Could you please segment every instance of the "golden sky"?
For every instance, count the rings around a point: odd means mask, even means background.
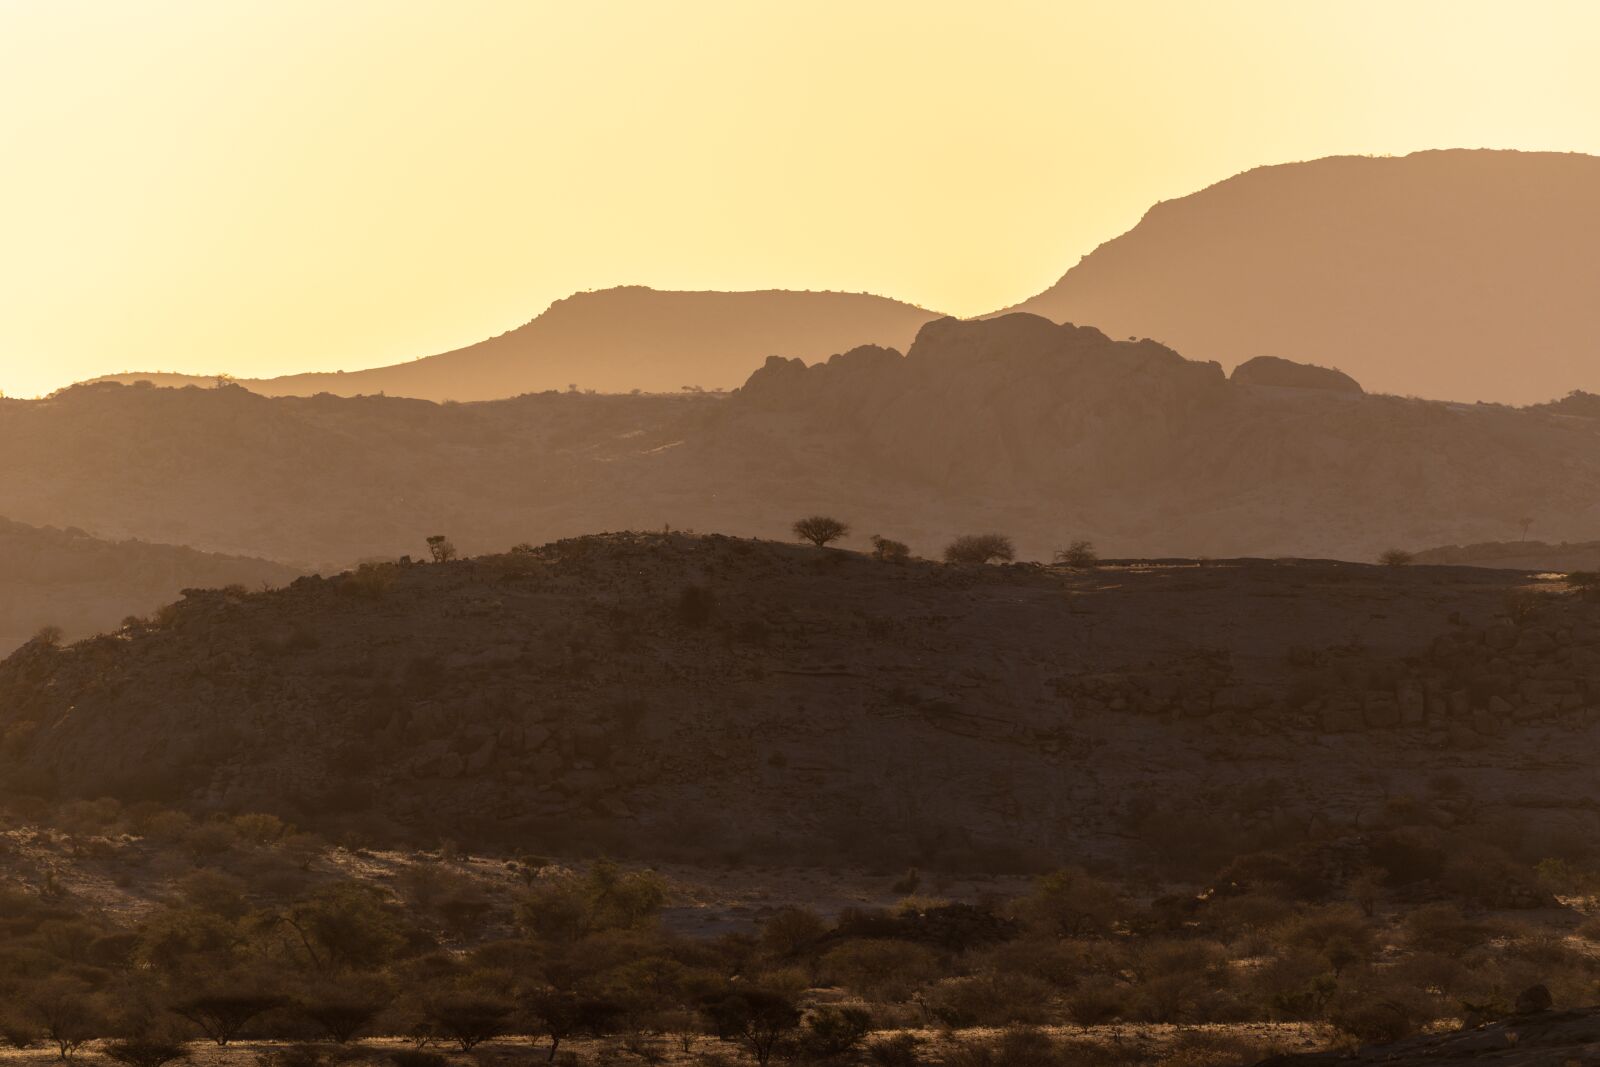
[[[1131,227],[1147,207],[1262,163],[1443,146],[1600,151],[1600,4],[1428,2],[881,2],[422,0],[0,0],[0,391],[28,396],[93,374],[132,369],[256,375],[379,365],[451,348],[513,327],[574,290],[638,283],[664,288],[869,290],[960,315],[988,311],[1040,291],[1097,244]]]

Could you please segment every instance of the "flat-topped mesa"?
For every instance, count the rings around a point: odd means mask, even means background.
[[[1365,392],[1356,380],[1338,369],[1297,362],[1279,357],[1262,355],[1255,357],[1237,366],[1230,376],[1230,381],[1238,384],[1322,390],[1357,394]]]

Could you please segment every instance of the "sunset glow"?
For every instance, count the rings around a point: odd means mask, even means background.
[[[27,3],[0,4],[0,236],[0,390],[30,396],[94,374],[137,368],[256,375],[371,366],[431,354],[510,329],[572,291],[623,284],[688,289],[796,288],[871,291],[959,315],[979,314],[1038,293],[1096,245],[1130,228],[1146,208],[1257,165],[1345,153],[1382,154],[1454,146],[1600,151],[1600,69],[1592,61],[1600,10],[1585,4],[1350,3],[1318,10],[1299,4],[582,3]]]

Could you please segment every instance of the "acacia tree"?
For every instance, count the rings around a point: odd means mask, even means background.
[[[457,554],[456,546],[444,535],[433,535],[426,538],[426,542],[429,548],[432,559],[436,563],[442,563],[454,559]]]
[[[528,1013],[551,1042],[547,1059],[554,1062],[563,1040],[574,1034],[586,1032],[597,1037],[611,1029],[622,1010],[619,1004],[603,998],[582,996],[572,991],[541,987],[524,994],[524,1003]]]
[[[798,520],[792,527],[794,534],[800,539],[811,543],[818,547],[822,547],[845,536],[849,531],[849,525],[828,516],[815,515]]]
[[[191,1022],[220,1047],[224,1047],[234,1040],[251,1020],[286,1003],[286,998],[268,993],[243,991],[212,993],[186,998],[173,1004],[171,1010]]]
[[[1015,558],[1015,550],[1010,537],[995,533],[962,535],[950,543],[943,552],[946,563],[982,564],[997,560],[1010,561]]]
[[[463,1053],[471,1052],[476,1046],[508,1032],[515,1007],[510,1001],[497,996],[467,991],[449,993],[429,1000],[424,1009],[427,1020],[441,1033],[457,1043]]]
[[[740,1045],[753,1056],[761,1067],[767,1065],[780,1042],[800,1026],[803,1013],[788,996],[776,991],[751,988],[728,995],[707,1004],[706,1013],[718,1036],[726,1041]]]

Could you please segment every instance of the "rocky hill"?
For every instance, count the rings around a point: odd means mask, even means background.
[[[299,575],[296,570],[264,560],[204,553],[187,548],[129,540],[111,542],[96,538],[79,529],[38,528],[0,518],[0,652],[8,653],[45,627],[57,627],[67,639],[77,639],[117,627],[129,615],[143,615],[171,601],[183,588],[241,585],[254,590],[266,585],[281,586]]]
[[[533,320],[506,333],[466,347],[392,366],[352,372],[306,374],[240,382],[253,391],[267,396],[376,395],[459,401],[499,399],[532,392],[576,388],[606,393],[677,392],[687,387],[711,390],[734,388],[769,354],[814,360],[862,343],[905,347],[934,312],[869,294],[783,291],[739,292],[669,292],[634,286],[578,294],[558,301]],[[214,385],[216,378],[131,372],[102,379],[129,383],[146,379],[163,386]]]
[[[387,565],[262,593],[194,592],[149,622],[62,649],[31,643],[0,666],[0,775],[14,790],[159,799],[201,809],[268,811],[329,830],[358,823],[367,834],[596,844],[657,854],[891,855],[947,863],[1183,852],[1240,852],[1228,826],[1247,834],[1304,820],[1356,828],[1372,806],[1451,774],[1475,811],[1533,817],[1533,833],[1593,834],[1600,802],[1591,754],[1600,724],[1600,607],[1517,572],[1251,560],[1115,564],[1095,571],[883,562],[864,555],[720,537],[667,534],[591,536],[501,556],[440,564]]]
[[[1060,321],[1091,322],[1114,336],[1151,336],[1194,357],[1232,365],[1264,353],[1341,368],[1377,392],[1525,404],[1600,385],[1594,338],[1600,331],[1600,313],[1587,284],[1600,268],[1600,251],[1589,237],[1600,225],[1600,158],[1576,154],[1455,150],[1390,157],[1340,157],[1258,168],[1151,209],[1133,230],[1097,248],[1047,291],[1015,307]]]
[[[732,396],[532,395],[499,402],[447,405],[390,397],[265,398],[240,388],[171,390],[106,384],[74,388],[43,401],[0,401],[0,492],[14,518],[289,561],[305,569],[341,569],[365,557],[419,552],[425,535],[447,533],[470,555],[592,530],[683,528],[780,538],[797,515],[823,511],[855,524],[859,545],[873,531],[909,542],[918,553],[936,556],[952,536],[989,527],[1013,535],[1024,558],[1047,559],[1068,541],[1086,537],[1116,555],[1302,555],[1371,560],[1386,548],[1504,541],[1532,516],[1542,537],[1588,540],[1600,519],[1600,421],[1550,410],[1448,404],[1325,388],[1274,387],[1226,378],[1217,364],[1192,361],[1154,342],[1111,341],[1098,331],[1019,315],[975,323],[944,319],[924,326],[908,353],[867,345],[818,364],[772,358]]]

